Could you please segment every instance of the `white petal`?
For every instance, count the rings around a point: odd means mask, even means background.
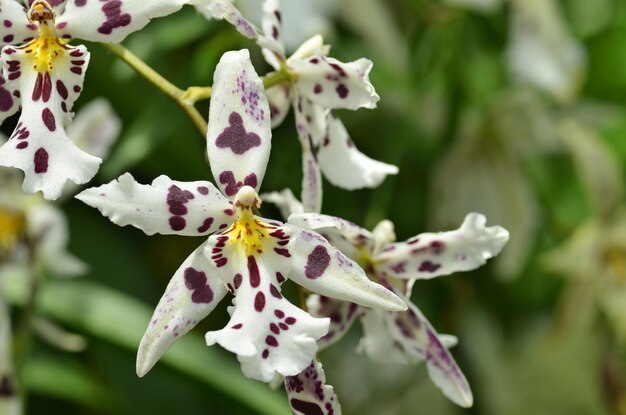
[[[157,177],[150,186],[137,183],[131,175],[127,173],[110,183],[85,190],[75,197],[89,205],[98,209],[113,222],[120,226],[132,225],[150,235],[155,234],[206,235],[227,227],[233,220],[234,213],[231,202],[222,196],[212,183],[206,181],[186,182],[174,181],[165,176]]]
[[[215,269],[204,254],[206,243],[204,243],[187,258],[173,276],[156,308],[138,349],[136,370],[139,377],[143,377],[156,363],[174,342],[195,327],[198,322],[206,317],[222,299],[228,291],[225,285],[215,274]]]
[[[207,150],[212,172],[224,194],[233,197],[241,186],[248,185],[258,191],[264,176],[271,148],[271,131],[269,107],[262,82],[254,70],[247,50],[225,53],[218,64],[214,76],[214,85],[209,114],[209,123],[207,137]]]
[[[97,157],[104,158],[108,156],[110,148],[117,139],[121,128],[121,121],[106,99],[99,98],[82,107],[72,122],[67,128],[67,133],[71,140],[81,149]]]
[[[20,397],[17,393],[16,388],[16,381],[13,368],[12,353],[11,322],[7,306],[0,300],[0,413],[4,415],[18,415],[22,414]]]
[[[90,41],[113,43],[119,43],[128,35],[145,27],[151,19],[168,15],[180,10],[184,4],[193,3],[187,0],[110,0],[105,2],[94,0],[72,0],[67,2],[64,12],[56,18],[56,24],[59,34]]]
[[[269,104],[272,128],[275,128],[283,122],[291,106],[291,88],[285,84],[277,85],[266,90],[266,92]]]
[[[286,220],[291,214],[296,213],[303,213],[304,211],[303,207],[300,201],[295,197],[290,189],[285,189],[280,192],[273,192],[262,194],[261,197],[264,202],[268,202],[276,205],[280,211],[282,217]]]
[[[352,325],[358,316],[362,311],[357,304],[333,299],[323,296],[312,294],[307,299],[307,307],[310,313],[316,317],[326,317],[330,318],[330,325],[328,333],[317,342],[321,350],[327,348],[342,338]]]
[[[208,239],[212,254],[217,247],[220,253],[227,261],[220,267],[220,277],[229,280],[229,285],[235,292],[230,321],[224,329],[206,334],[206,339],[208,346],[217,343],[226,349],[237,354],[244,373],[248,377],[270,383],[277,372],[285,376],[295,375],[302,371],[313,359],[318,349],[315,341],[328,332],[329,320],[315,318],[288,302],[280,293],[279,272],[290,262],[284,258],[279,264],[271,251],[249,256],[235,244],[226,245],[223,236],[215,235]]]
[[[0,47],[10,44],[21,44],[33,38],[37,33],[37,26],[30,23],[27,18],[27,11],[22,2],[15,0],[3,0],[0,5],[1,9],[0,14],[0,43]]]
[[[308,367],[302,372],[295,376],[289,376],[285,378],[285,387],[293,414],[298,415],[342,415],[340,404],[332,386],[326,384],[326,377],[320,362],[314,359]]]
[[[328,134],[319,149],[318,156],[319,163],[323,174],[333,185],[349,190],[364,188],[371,188],[379,186],[387,175],[394,175],[398,173],[398,167],[374,160],[359,152],[355,146],[342,122],[332,114],[328,118]]]
[[[319,53],[309,59],[301,61],[290,62],[290,69],[295,73],[296,79],[295,84],[299,94],[307,97],[317,104],[330,109],[342,108],[354,110],[360,108],[375,108],[379,98],[369,80],[369,73],[372,67],[372,62],[363,58],[353,62],[343,63],[335,59],[327,57]]]
[[[69,120],[73,103],[78,96],[83,84],[84,75],[89,59],[89,54],[84,46],[73,47],[57,45],[62,51],[50,62],[51,70],[38,73],[32,66],[29,44],[18,48],[6,47],[2,49],[3,76],[8,79],[13,77],[15,82],[19,84],[22,106],[22,112],[19,122],[10,140],[0,150],[0,165],[19,168],[25,172],[23,189],[30,193],[42,191],[46,199],[55,199],[59,197],[67,180],[80,184],[86,183],[95,175],[101,160],[81,151],[68,137],[64,129],[64,120]]]
[[[265,36],[273,41],[273,45],[268,49],[277,54],[280,59],[284,59],[285,54],[282,37],[282,17],[280,7],[280,0],[264,0],[263,5],[263,14],[262,25]]]
[[[498,226],[486,227],[486,219],[483,215],[472,213],[467,215],[461,227],[457,230],[437,233],[426,233],[418,235],[404,242],[387,245],[379,255],[374,258],[376,270],[397,278],[422,279],[428,279],[461,271],[472,270],[481,266],[489,259],[497,255],[502,249],[508,240],[510,234],[503,228]]]
[[[325,55],[330,52],[330,47],[324,44],[323,37],[318,34],[308,39],[301,45],[298,48],[288,59],[287,62],[288,64],[299,61],[304,60],[311,57],[316,53],[320,51]]]
[[[414,364],[426,360],[429,374],[434,383],[438,386],[447,397],[460,406],[469,407],[473,405],[473,395],[466,379],[441,339],[420,310],[406,298],[409,307],[408,311],[395,313],[376,310],[368,310],[363,313],[362,322],[364,330],[364,336],[361,342],[361,346],[373,360],[384,363]]]
[[[397,311],[406,309],[404,302],[394,294],[382,286],[369,280],[364,271],[354,262],[328,243],[328,241],[315,232],[302,229],[288,224],[283,225],[293,236],[295,243],[290,251],[293,258],[289,275],[290,279],[309,290],[322,295],[359,304],[368,307]]]

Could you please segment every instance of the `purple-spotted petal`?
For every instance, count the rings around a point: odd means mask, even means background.
[[[500,252],[508,240],[510,234],[503,228],[498,226],[486,227],[486,219],[483,215],[472,213],[467,215],[463,223],[459,229],[452,231],[436,233],[424,233],[411,238],[405,242],[389,244],[374,259],[376,270],[392,277],[407,279],[427,279],[462,271],[472,270],[484,264],[488,260]]]
[[[121,127],[121,121],[106,99],[100,98],[89,103],[80,109],[72,122],[67,128],[67,133],[71,140],[81,149],[97,157],[104,158],[108,156],[110,148],[118,137]]]
[[[187,258],[173,276],[156,308],[138,349],[136,370],[139,377],[143,377],[156,363],[171,345],[178,339],[191,330],[197,323],[208,315],[222,299],[228,291],[224,283],[215,276],[215,269],[204,254],[206,243],[204,243]]]
[[[326,384],[326,377],[324,371],[320,362],[314,359],[308,367],[302,372],[297,375],[285,377],[285,388],[287,392],[289,404],[294,415],[342,415],[340,404],[332,386]]]
[[[234,219],[234,213],[231,202],[222,196],[212,183],[206,181],[186,182],[174,181],[165,176],[157,177],[150,186],[137,183],[131,175],[127,173],[110,183],[85,190],[75,197],[89,205],[98,209],[114,223],[120,226],[132,225],[150,235],[154,233],[188,235],[194,236],[206,235],[227,227]]]
[[[387,175],[394,175],[398,173],[398,167],[371,159],[359,151],[354,144],[342,122],[331,114],[328,118],[328,132],[321,145],[318,152],[319,163],[323,174],[333,185],[349,190],[364,188],[372,188],[380,185]]]
[[[310,313],[316,317],[326,317],[330,318],[330,325],[328,333],[317,342],[321,350],[327,348],[342,338],[352,325],[362,310],[357,304],[333,299],[328,297],[312,294],[307,299],[307,306]]]
[[[20,44],[29,40],[36,36],[37,32],[37,26],[30,23],[27,18],[27,11],[22,2],[14,0],[3,0],[0,4],[0,47],[12,44]]]
[[[299,94],[307,97],[317,104],[330,109],[342,108],[355,110],[363,107],[368,108],[375,108],[379,98],[369,80],[369,73],[372,67],[372,62],[363,58],[353,62],[343,63],[333,58],[329,58],[319,53],[306,60],[290,62],[290,67],[296,78],[295,84]]]
[[[82,184],[90,180],[97,171],[101,160],[82,151],[68,138],[63,124],[71,119],[71,109],[82,87],[84,75],[89,59],[89,54],[84,46],[72,47],[66,44],[54,41],[47,46],[57,54],[43,65],[44,61],[39,61],[40,67],[33,67],[32,61],[37,45],[27,44],[18,48],[6,47],[2,49],[3,77],[19,84],[19,92],[21,97],[22,113],[17,126],[10,139],[0,150],[0,165],[19,168],[25,172],[23,189],[30,193],[42,191],[46,199],[55,199],[60,196],[66,181]]]
[[[269,103],[271,122],[272,128],[275,128],[283,122],[288,113],[291,106],[291,88],[285,84],[277,85],[266,90],[266,92]]]
[[[209,123],[207,137],[207,150],[212,172],[221,190],[229,197],[233,197],[242,186],[247,185],[258,191],[264,175],[269,157],[271,145],[270,111],[263,84],[253,68],[248,50],[226,52],[218,63],[214,76],[214,85],[209,114]]]
[[[186,0],[67,0],[65,10],[56,19],[56,26],[60,36],[65,37],[77,38],[91,41],[111,43],[120,43],[128,35],[143,28],[153,19],[171,14],[182,8],[186,4],[194,4],[195,2]]]
[[[414,364],[426,360],[429,374],[432,380],[442,391],[447,397],[460,406],[469,407],[473,405],[473,396],[467,380],[446,347],[444,342],[418,308],[405,298],[410,310],[403,312],[383,312],[379,310],[366,310],[361,319],[365,335],[361,341],[361,346],[372,359],[382,363]]]
[[[295,242],[291,250],[292,259],[291,270],[288,277],[296,283],[313,292],[326,296],[359,304],[367,307],[398,311],[407,309],[404,301],[382,286],[369,280],[365,273],[357,264],[331,245],[328,241],[315,232],[306,230],[286,223],[284,226],[292,236]]]
[[[288,222],[295,225],[303,228],[310,229],[323,233],[325,228],[331,228],[337,230],[339,234],[353,246],[359,249],[365,248],[368,254],[372,253],[375,247],[375,242],[373,234],[367,230],[350,221],[337,217],[313,213],[297,213],[289,216]],[[331,235],[337,237],[337,232]]]
[[[269,45],[266,45],[266,49],[274,53],[279,60],[284,60],[285,56],[285,52],[282,37],[282,17],[280,7],[280,0],[264,0],[263,5],[263,13],[262,26],[265,36],[273,42]]]
[[[215,262],[221,278],[228,281],[235,294],[230,320],[226,327],[221,330],[206,333],[207,345],[219,344],[226,349],[237,354],[244,373],[248,377],[270,383],[276,373],[286,376],[296,375],[306,368],[314,357],[318,349],[316,341],[328,331],[329,320],[314,318],[285,299],[280,292],[281,271],[288,262],[286,258],[279,262],[273,252],[266,252],[256,255],[248,255],[235,244],[225,245],[224,236],[214,235],[209,238],[209,247],[215,253],[215,247],[227,262]]]

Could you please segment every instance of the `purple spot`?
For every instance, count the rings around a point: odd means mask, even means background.
[[[293,317],[288,317],[285,319],[285,323],[289,324],[287,325],[292,325],[296,323],[297,320]]]
[[[82,68],[80,67],[71,67],[70,71],[74,73],[74,74],[81,75],[82,73]]]
[[[323,410],[316,403],[304,401],[298,399],[292,398],[290,401],[291,406],[294,410],[299,412],[305,415],[324,415]]]
[[[47,151],[42,147],[35,152],[34,157],[34,166],[35,166],[34,170],[36,174],[46,173],[48,170],[48,165],[49,155]]]
[[[180,216],[173,216],[169,218],[169,223],[172,230],[176,231],[180,231],[184,229],[186,225],[186,222],[184,218]]]
[[[209,192],[209,191],[208,187],[204,186],[199,186],[197,189],[199,193],[203,195],[207,195]]]
[[[269,351],[268,349],[264,349],[262,353],[262,358],[266,360],[269,355]]]
[[[288,258],[292,256],[291,255],[288,249],[282,248],[274,248],[274,251],[278,254],[280,255]]]
[[[279,345],[278,341],[274,336],[270,335],[268,335],[265,340],[266,344],[273,347],[278,347]]]
[[[14,35],[10,34],[5,36],[4,36],[3,40],[5,43],[9,43],[13,41],[14,39]]]
[[[82,7],[86,4],[86,0],[75,0],[75,5],[78,7]]]
[[[106,35],[111,34],[113,29],[126,26],[130,24],[131,20],[131,16],[128,13],[122,14],[121,9],[122,1],[118,0],[112,0],[114,1],[109,1],[102,6],[102,10],[105,15],[107,20],[97,29],[99,33],[106,34]]]
[[[281,299],[282,297],[282,296],[280,292],[276,286],[272,284],[270,284],[270,292],[272,296],[278,299]]]
[[[13,104],[13,99],[9,91],[4,88],[0,88],[0,110],[1,112],[5,112],[12,108]]]
[[[257,292],[254,302],[254,307],[257,312],[262,312],[265,306],[266,301],[265,296],[262,292]]]
[[[243,120],[240,114],[236,112],[232,112],[229,117],[229,121],[230,125],[224,129],[222,133],[216,138],[216,146],[219,148],[230,148],[235,154],[240,155],[245,153],[253,147],[257,147],[261,145],[261,139],[255,132],[247,133],[243,125]]]
[[[33,89],[32,100],[36,102],[37,101],[38,101],[42,94],[43,76],[40,72],[39,74],[38,72],[35,84]]]
[[[224,190],[227,196],[231,196],[236,194],[239,189],[244,185],[247,185],[256,188],[258,184],[256,174],[252,173],[245,177],[243,182],[237,182],[232,171],[223,171],[218,178],[220,183],[226,186]],[[232,209],[228,209],[223,212],[230,215],[234,214],[234,212]],[[232,214],[227,211],[232,211]]]
[[[274,312],[275,316],[279,318],[283,318],[285,316],[284,312],[278,309],[277,308]]]
[[[191,299],[193,303],[199,304],[203,303],[205,304],[210,303],[213,299],[214,294],[207,282],[207,278],[205,272],[199,271],[191,267],[185,269],[184,274],[185,286],[192,291]]]
[[[340,98],[345,99],[348,95],[349,90],[348,89],[344,84],[340,83],[336,88],[336,91]]]
[[[4,26],[8,28],[12,26],[12,22],[9,20],[4,20]]]
[[[316,94],[320,94],[323,90],[323,88],[321,84],[315,84],[313,91]]]
[[[317,245],[309,255],[306,263],[304,272],[306,277],[310,279],[315,279],[321,277],[330,264],[330,256],[326,248],[321,245]]]
[[[52,83],[50,75],[47,71],[43,78],[42,94],[42,98],[43,102],[47,102],[50,98],[52,91]]]
[[[27,148],[29,144],[28,143],[28,142],[23,141],[16,145],[16,148],[19,149],[23,149]]]
[[[279,284],[284,282],[286,280],[285,277],[281,274],[283,273],[277,272],[276,275],[277,280]]]
[[[258,265],[255,258],[252,256],[248,256],[247,266],[249,273],[249,277],[251,286],[254,288],[258,287],[260,284],[260,275]]]
[[[58,92],[61,97],[65,100],[68,98],[68,91],[65,85],[61,80],[57,80],[56,83],[56,87]]]
[[[56,124],[54,116],[50,109],[46,107],[46,108],[43,109],[42,114],[42,120],[45,125],[49,131],[54,132],[56,129]]]
[[[280,328],[274,323],[270,323],[269,327],[271,332],[272,331],[275,334],[279,334],[280,332]]]
[[[209,230],[214,220],[212,217],[208,217],[210,218],[206,218],[203,223],[197,230],[199,233],[203,233]]]
[[[244,326],[243,325],[242,323],[239,323],[234,325],[230,328],[235,329],[240,329]]]
[[[423,272],[434,272],[440,268],[442,264],[437,264],[430,261],[426,261],[422,262],[418,269],[418,271]]]

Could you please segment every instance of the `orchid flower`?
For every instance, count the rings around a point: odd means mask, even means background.
[[[233,24],[243,35],[256,40],[263,49],[263,53],[268,63],[278,71],[287,71],[291,82],[272,87],[267,91],[272,118],[272,126],[276,127],[285,119],[290,107],[294,107],[297,131],[303,151],[303,174],[302,199],[307,211],[320,212],[322,199],[321,172],[334,185],[350,190],[378,186],[387,175],[398,173],[397,167],[373,160],[358,151],[341,121],[331,113],[331,109],[344,109],[375,108],[379,98],[369,80],[369,74],[373,63],[367,59],[344,63],[328,56],[329,46],[324,45],[322,37],[318,35],[308,40],[287,59],[282,41],[282,17],[278,0],[268,0],[264,2],[263,32],[256,28],[242,16],[236,8],[223,0],[214,0],[208,8],[216,18],[224,18]]]
[[[0,78],[0,122],[22,109],[18,124],[9,142],[0,148],[0,165],[19,168],[25,172],[23,190],[29,193],[41,191],[46,199],[58,199],[67,180],[83,185],[97,173],[101,159],[80,150],[68,137],[65,126],[72,118],[71,108],[82,91],[85,73],[90,56],[85,46],[70,46],[69,40],[75,38],[99,42],[119,43],[129,34],[142,28],[153,18],[173,13],[182,7],[189,0],[66,0],[31,0],[27,9],[19,0],[1,0],[0,5],[0,36],[2,71]]]
[[[364,328],[364,336],[360,346],[373,360],[383,363],[413,364],[426,360],[430,376],[447,397],[461,406],[470,407],[474,399],[466,379],[447,349],[457,343],[455,336],[439,335],[418,308],[409,300],[414,281],[418,279],[428,279],[474,269],[484,264],[486,260],[498,254],[508,240],[508,232],[499,226],[485,227],[486,217],[473,213],[468,215],[459,230],[440,233],[424,233],[411,238],[405,242],[393,243],[395,236],[393,224],[385,219],[371,232],[340,218],[312,213],[302,213],[302,206],[297,203],[290,191],[264,195],[284,212],[292,210],[288,223],[319,231],[328,241],[362,266],[371,280],[380,283],[404,299],[409,307],[407,311],[393,312],[364,309],[355,304],[338,301],[318,295],[311,295],[306,303],[313,315],[330,317],[331,321],[330,330],[320,341],[320,347],[327,347],[339,340],[359,316]]]
[[[342,413],[337,397],[332,386],[326,384],[326,377],[320,362],[315,359],[305,370],[294,376],[287,376],[285,379],[285,388],[287,392],[289,404],[294,415],[302,414],[307,415],[311,414],[324,415],[341,415]]]
[[[262,203],[257,193],[263,178],[271,147],[271,131],[269,107],[262,83],[251,64],[248,50],[225,53],[216,67],[207,138],[207,148],[211,168],[220,190],[209,181],[182,183],[161,175],[150,186],[138,184],[129,173],[110,183],[84,191],[76,197],[94,207],[120,226],[131,224],[149,234],[210,235],[208,239],[187,258],[175,273],[158,305],[139,347],[137,362],[137,375],[144,376],[171,344],[209,314],[228,291],[235,295],[229,324],[221,330],[208,332],[205,337],[208,345],[218,344],[237,355],[247,377],[269,382],[277,372],[286,376],[297,375],[311,363],[318,348],[315,341],[327,333],[330,320],[317,318],[294,306],[282,296],[280,286],[288,278],[305,288],[323,295],[355,302],[364,306],[394,310],[406,309],[404,302],[385,288],[369,280],[362,269],[316,233],[291,225],[255,216],[252,211]]]

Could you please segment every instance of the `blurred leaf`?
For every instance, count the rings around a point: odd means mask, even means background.
[[[134,351],[150,319],[152,309],[134,299],[95,283],[87,281],[53,281],[44,286],[38,298],[38,307],[39,311],[69,326]],[[207,347],[201,337],[188,335],[177,341],[176,345],[160,360],[176,369],[195,378],[247,405],[258,414],[269,415],[290,414],[287,403],[282,394],[272,391],[264,384],[245,378],[236,364],[230,360],[224,360],[222,355]],[[7,296],[12,303],[22,303],[26,297],[26,287],[18,281],[7,285]]]

